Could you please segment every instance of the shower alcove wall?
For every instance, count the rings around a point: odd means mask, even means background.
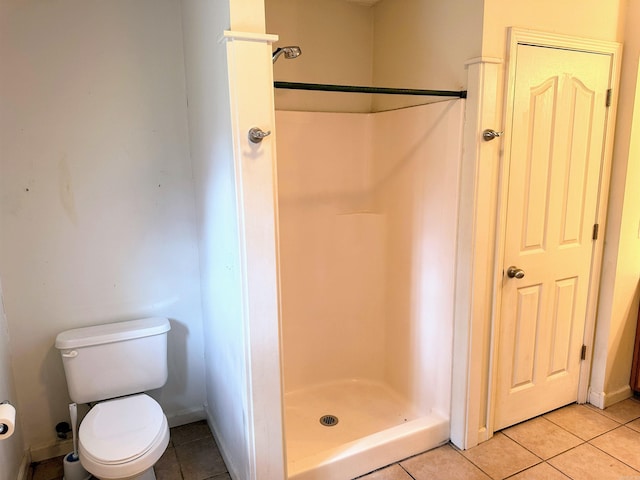
[[[464,99],[320,92],[275,89],[275,108],[278,222],[285,437],[288,479],[349,479],[436,446],[450,439],[450,421],[454,286]],[[424,76],[413,54],[422,50],[416,36],[424,10],[401,11],[395,3],[382,1],[374,7],[342,1],[300,3],[288,0],[266,0],[267,30],[280,36],[275,46],[300,45],[303,55],[290,61],[282,58],[273,66],[276,81],[453,89],[464,83],[437,75]],[[412,42],[397,59],[384,48],[404,15],[403,26],[416,29],[401,42]],[[325,427],[319,419],[333,414],[339,423]]]
[[[441,444],[449,438],[454,276],[463,100],[450,101],[370,114],[276,111],[278,176],[281,303],[284,364],[285,429],[289,478],[350,478]],[[329,428],[318,421],[325,414],[336,415],[340,423]]]
[[[226,1],[182,0],[182,14],[190,141],[199,231],[206,364],[207,416],[232,478],[252,480],[296,478],[347,480],[447,440],[459,414],[450,417],[450,407],[461,411],[458,388],[451,390],[453,303],[454,252],[468,236],[455,230],[459,211],[467,211],[463,185],[469,162],[460,163],[461,123],[465,100],[441,101],[433,105],[415,106],[415,98],[274,90],[273,80],[420,89],[464,90],[467,83],[466,59],[479,56],[481,6],[477,11],[447,2],[381,0],[373,5],[343,0],[258,0]],[[358,407],[347,412],[348,402],[327,405],[327,411],[295,410],[294,396],[306,407],[323,398],[314,388],[330,385],[347,394],[346,385],[361,388],[348,399]],[[382,391],[404,404],[393,406],[393,419],[365,408],[375,405],[371,391]],[[304,52],[299,59],[270,62],[274,47],[299,44]],[[293,413],[310,418],[310,436],[295,438]],[[313,444],[322,435],[333,435],[354,426],[363,429],[333,443]],[[246,134],[255,127],[273,131],[261,144],[251,144]],[[336,414],[340,422],[334,427],[320,427],[318,416]],[[284,451],[308,445],[308,451]],[[456,348],[454,371],[461,356]],[[335,401],[335,388],[326,395]]]
[[[289,480],[349,479],[434,447],[449,439],[450,427],[454,281],[464,100],[435,97],[306,91],[275,89],[278,221],[285,442]],[[437,88],[435,75],[390,79],[388,68],[395,62],[414,62],[396,70],[422,71],[412,54],[422,49],[416,41],[393,59],[384,60],[385,32],[395,31],[388,19],[400,14],[417,17],[425,12],[399,12],[392,2],[380,2],[374,7],[342,1],[298,3],[287,0],[266,0],[267,30],[280,36],[275,46],[300,45],[303,55],[290,61],[281,57],[274,65],[274,80],[281,81],[415,88]],[[336,416],[338,423],[328,427],[319,421],[324,415]],[[449,91],[461,86],[447,79]]]

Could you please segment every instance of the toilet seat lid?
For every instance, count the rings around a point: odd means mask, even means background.
[[[80,426],[79,437],[83,450],[96,461],[107,464],[118,464],[130,461],[140,456],[150,449],[166,427],[164,420],[164,414],[159,404],[145,393],[137,395],[103,402],[94,406],[85,417]]]

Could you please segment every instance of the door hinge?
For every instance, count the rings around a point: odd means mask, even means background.
[[[608,89],[606,95],[606,107],[610,107],[612,103],[612,89]]]
[[[582,345],[581,352],[581,360],[585,360],[586,359],[587,347],[586,345]]]
[[[599,227],[599,223],[598,225],[597,223],[593,225],[592,238],[592,240],[596,240],[598,239]]]

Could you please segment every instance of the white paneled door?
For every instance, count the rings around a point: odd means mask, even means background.
[[[503,273],[494,418],[494,429],[498,430],[577,400],[582,348],[594,245],[592,237],[598,201],[606,125],[606,105],[611,69],[611,56],[578,51],[519,44],[517,48],[511,113],[510,142]]]

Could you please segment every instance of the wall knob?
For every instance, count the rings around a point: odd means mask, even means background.
[[[258,127],[254,127],[249,130],[249,131],[248,135],[249,139],[252,143],[258,143],[262,142],[263,139],[271,134],[271,131],[264,131]]]
[[[498,132],[492,129],[485,129],[482,134],[484,140],[486,141],[490,141],[496,138],[501,136],[504,132]]]

